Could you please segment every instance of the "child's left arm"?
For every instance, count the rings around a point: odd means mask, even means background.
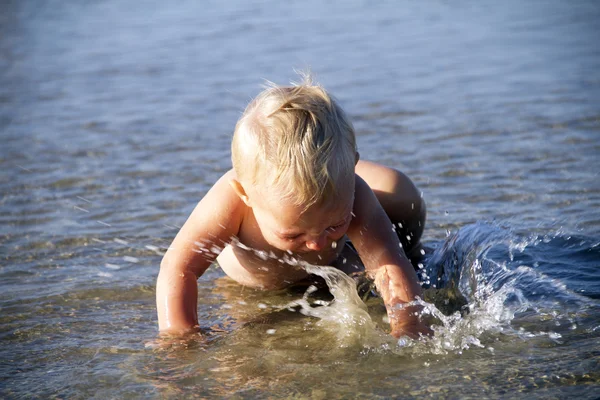
[[[413,301],[417,297],[422,298],[422,290],[419,284],[415,270],[402,249],[398,238],[388,217],[373,192],[365,181],[357,176],[354,207],[354,217],[347,233],[350,239],[356,248],[368,274],[373,278],[386,307],[391,327],[391,334],[396,337],[406,335],[417,339],[420,333],[429,335],[431,331],[425,324],[421,322],[417,314],[422,308],[418,306],[402,307],[400,305]]]

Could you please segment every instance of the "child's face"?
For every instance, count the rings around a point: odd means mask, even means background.
[[[322,250],[328,247],[333,247],[332,243],[336,242],[344,236],[352,219],[352,211],[354,199],[352,192],[347,196],[326,206],[318,205],[310,206],[307,211],[302,207],[292,205],[283,201],[278,201],[274,199],[263,198],[253,206],[254,214],[265,240],[271,245],[279,249],[303,253]]]

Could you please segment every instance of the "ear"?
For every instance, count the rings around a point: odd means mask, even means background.
[[[239,181],[235,179],[231,179],[229,182],[230,185],[234,191],[248,207],[250,204],[249,198],[245,190],[242,185]]]
[[[360,159],[360,155],[358,151],[356,152],[355,161],[355,165],[357,164]]]

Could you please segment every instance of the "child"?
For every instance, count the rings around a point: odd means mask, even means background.
[[[301,266],[303,262],[336,267],[348,273],[363,268],[374,281],[387,309],[393,337],[407,335],[414,338],[430,331],[415,314],[419,307],[397,307],[423,295],[415,271],[406,254],[420,251],[419,241],[425,223],[425,206],[417,189],[407,177],[398,171],[370,162],[359,160],[352,124],[337,103],[322,87],[315,85],[307,78],[303,83],[290,87],[271,87],[262,92],[247,108],[236,126],[232,143],[233,168],[219,179],[199,203],[177,235],[162,261],[157,283],[157,304],[159,328],[162,332],[179,333],[197,330],[197,280],[216,259],[227,275],[242,285],[264,289],[282,289],[307,278],[308,274]]]

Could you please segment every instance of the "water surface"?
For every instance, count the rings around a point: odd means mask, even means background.
[[[283,397],[302,398],[461,397],[595,397],[599,387],[600,213],[600,24],[600,7],[594,1],[462,2],[228,2],[103,1],[11,1],[0,4],[0,303],[0,393],[4,397]],[[303,291],[259,292],[231,283],[215,265],[199,281],[199,315],[204,337],[177,342],[158,340],[153,289],[161,256],[199,199],[230,165],[229,146],[235,120],[266,79],[283,84],[295,79],[293,68],[308,68],[338,98],[356,126],[361,156],[405,171],[423,192],[429,211],[424,240],[430,250],[425,270],[430,283],[454,290],[429,299],[442,311],[451,292],[458,290],[467,302],[462,315],[439,313],[435,339],[401,346],[379,334],[386,327],[377,298],[366,301],[373,330],[284,310],[286,305],[302,299]]]

